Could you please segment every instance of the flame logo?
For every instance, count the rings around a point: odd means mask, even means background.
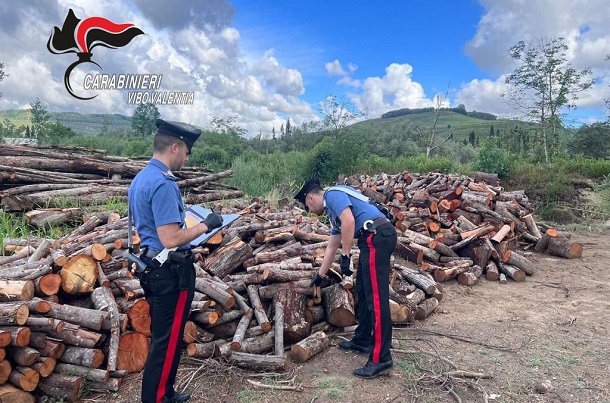
[[[78,60],[70,65],[66,70],[64,77],[64,83],[67,90],[73,97],[83,100],[94,99],[97,95],[90,97],[80,97],[73,92],[70,80],[70,74],[75,67],[83,63],[93,63],[101,69],[100,65],[93,60],[91,50],[97,46],[101,46],[113,49],[125,46],[135,37],[145,33],[130,23],[117,24],[103,17],[91,17],[81,20],[76,17],[72,9],[70,9],[61,29],[56,26],[47,43],[47,49],[53,54],[77,53]]]

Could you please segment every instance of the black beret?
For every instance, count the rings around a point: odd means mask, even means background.
[[[169,135],[177,138],[183,141],[187,146],[190,152],[193,145],[202,133],[198,128],[193,131],[188,130],[180,126],[165,121],[161,119],[156,119],[156,125],[158,129],[157,133]]]
[[[309,179],[303,186],[299,192],[295,195],[294,199],[295,199],[303,204],[305,204],[305,199],[308,193],[313,190],[317,188],[321,188],[320,183],[318,179]]]

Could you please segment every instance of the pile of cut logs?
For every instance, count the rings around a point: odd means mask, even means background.
[[[47,148],[3,144],[0,150],[0,206],[6,211],[27,211],[26,218],[33,226],[53,225],[78,220],[80,213],[80,208],[61,208],[71,201],[77,201],[80,206],[102,205],[110,198],[125,199],[131,179],[149,162],[121,157],[109,156],[102,150],[55,146]],[[196,167],[184,167],[180,172],[174,172],[181,191],[186,194],[185,201],[190,204],[198,204],[217,200],[234,199],[244,196],[242,190],[222,183],[217,180],[231,176],[232,170],[214,173],[207,169]]]
[[[0,316],[0,400],[10,393],[20,395],[20,401],[33,401],[30,392],[75,400],[84,380],[90,381],[89,390],[116,391],[125,374],[142,370],[148,353],[150,330],[149,309],[139,282],[130,275],[125,258],[127,243],[127,219],[112,212],[99,212],[61,239],[3,238],[4,254],[0,259]],[[318,270],[329,239],[329,227],[289,202],[281,212],[257,200],[246,206],[239,203],[223,208],[223,214],[238,213],[241,217],[196,249],[196,292],[184,338],[190,358],[224,358],[234,365],[261,370],[284,371],[288,358],[301,363],[330,346],[330,331],[356,325],[353,278],[328,278],[321,288],[308,286],[311,278]],[[535,264],[527,257],[530,248],[569,258],[581,256],[582,246],[569,240],[570,235],[536,223],[524,192],[505,192],[493,176],[480,174],[474,179],[431,173],[422,175],[406,174],[343,178],[339,182],[355,186],[368,196],[392,208],[400,240],[395,251],[390,287],[392,319],[395,324],[408,324],[433,312],[443,296],[441,282],[453,279],[464,285],[474,285],[484,273],[488,280],[499,280],[506,276],[519,282],[535,272]],[[352,256],[356,268],[359,252],[354,246]],[[338,263],[332,268],[339,273]]]

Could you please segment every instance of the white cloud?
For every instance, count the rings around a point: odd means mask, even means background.
[[[332,76],[342,76],[346,74],[339,60],[335,59],[334,61],[325,63],[325,68],[328,74]]]
[[[506,92],[508,88],[504,81],[505,77],[501,76],[498,80],[494,81],[486,79],[481,80],[475,79],[462,85],[455,98],[455,106],[463,103],[468,111],[479,111],[507,117],[511,116],[515,112],[506,104],[506,100],[501,95]]]
[[[362,92],[357,94],[352,94],[351,99],[355,106],[362,111],[366,110],[371,118],[379,117],[384,113],[394,109],[407,108],[416,108],[434,106],[433,100],[426,98],[422,85],[412,80],[411,75],[414,69],[408,64],[402,64],[394,63],[386,67],[384,77],[370,77],[363,79],[361,84]]]

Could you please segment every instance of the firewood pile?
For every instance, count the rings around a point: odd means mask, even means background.
[[[71,221],[78,217],[80,208],[61,208],[74,200],[81,207],[104,204],[109,198],[126,199],[127,190],[134,176],[147,164],[148,160],[139,160],[105,155],[105,151],[71,147],[36,147],[13,145],[3,145],[0,149],[0,206],[6,211],[25,211],[28,222],[35,226],[41,226]],[[243,193],[240,189],[224,184],[218,180],[232,176],[232,170],[215,173],[207,169],[198,167],[184,167],[181,171],[173,173],[177,178],[177,184],[185,195],[185,201],[190,204],[198,204],[217,200],[234,199],[241,197]]]
[[[126,374],[143,370],[148,352],[150,329],[149,309],[138,280],[130,275],[125,257],[127,245],[127,218],[112,212],[98,212],[61,239],[23,238],[3,238],[5,255],[0,258],[0,333],[0,399],[4,393],[23,394],[19,401],[34,401],[30,392],[75,400],[85,379],[93,391],[117,391]],[[249,206],[237,201],[230,207],[223,207],[222,214],[240,214],[239,218],[193,251],[197,254],[196,291],[184,337],[188,357],[203,359],[224,359],[233,365],[264,371],[283,371],[290,360],[302,363],[329,346],[331,332],[338,328],[345,329],[356,324],[354,277],[329,276],[321,288],[308,286],[318,269],[330,236],[329,227],[288,201],[281,211],[255,199]],[[431,314],[444,296],[442,283],[454,279],[466,286],[474,285],[483,274],[490,281],[524,281],[527,275],[535,274],[535,263],[526,255],[533,250],[569,258],[581,256],[582,245],[571,242],[568,234],[535,222],[525,192],[505,192],[493,175],[479,174],[474,179],[434,173],[340,178],[339,182],[349,184],[392,209],[400,239],[394,254],[390,288],[392,321],[396,324],[410,324]],[[357,268],[358,250],[353,245],[352,260]],[[333,271],[340,272],[338,263],[333,263]]]

